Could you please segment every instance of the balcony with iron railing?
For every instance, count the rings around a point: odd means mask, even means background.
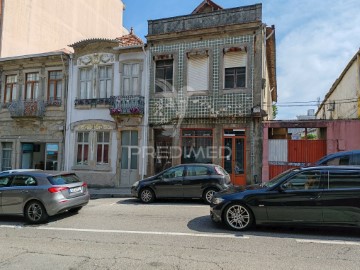
[[[76,108],[87,108],[98,107],[111,106],[113,102],[113,101],[112,97],[108,98],[100,98],[86,99],[76,98],[74,104]]]
[[[21,118],[23,117],[28,118],[26,117],[35,118],[43,118],[45,115],[46,110],[45,103],[43,100],[15,100],[17,101],[12,101],[3,105],[3,107],[7,107],[9,111],[12,118]]]
[[[144,115],[145,105],[145,99],[143,96],[137,95],[128,95],[124,96],[113,96],[111,97],[112,101],[112,105],[110,108],[110,115],[115,118],[118,117],[129,117],[133,116],[136,117],[141,117]]]

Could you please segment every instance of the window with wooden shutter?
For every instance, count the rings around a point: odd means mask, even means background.
[[[189,57],[188,62],[187,87],[188,91],[197,91],[208,90],[209,88],[209,57],[206,55],[194,55]]]
[[[241,88],[246,87],[246,72],[247,60],[247,56],[246,52],[240,51],[231,51],[224,54],[224,88],[227,89]]]

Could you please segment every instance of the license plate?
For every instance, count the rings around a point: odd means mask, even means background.
[[[71,193],[77,193],[82,192],[82,187],[76,187],[74,188],[70,188],[69,191]]]

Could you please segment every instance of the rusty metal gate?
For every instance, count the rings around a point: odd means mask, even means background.
[[[306,166],[311,165],[326,154],[326,140],[299,140],[277,139],[269,139],[269,179],[290,168]]]

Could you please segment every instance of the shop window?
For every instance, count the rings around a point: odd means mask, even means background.
[[[13,144],[14,143],[2,143],[2,168],[1,166],[2,171],[9,170],[13,169],[12,168],[12,164],[11,163],[13,148],[12,150]]]
[[[183,129],[181,134],[182,144],[182,149],[181,162],[185,164],[188,163],[212,163],[212,158],[210,154],[211,153],[211,149],[213,145],[213,134],[211,129]]]

